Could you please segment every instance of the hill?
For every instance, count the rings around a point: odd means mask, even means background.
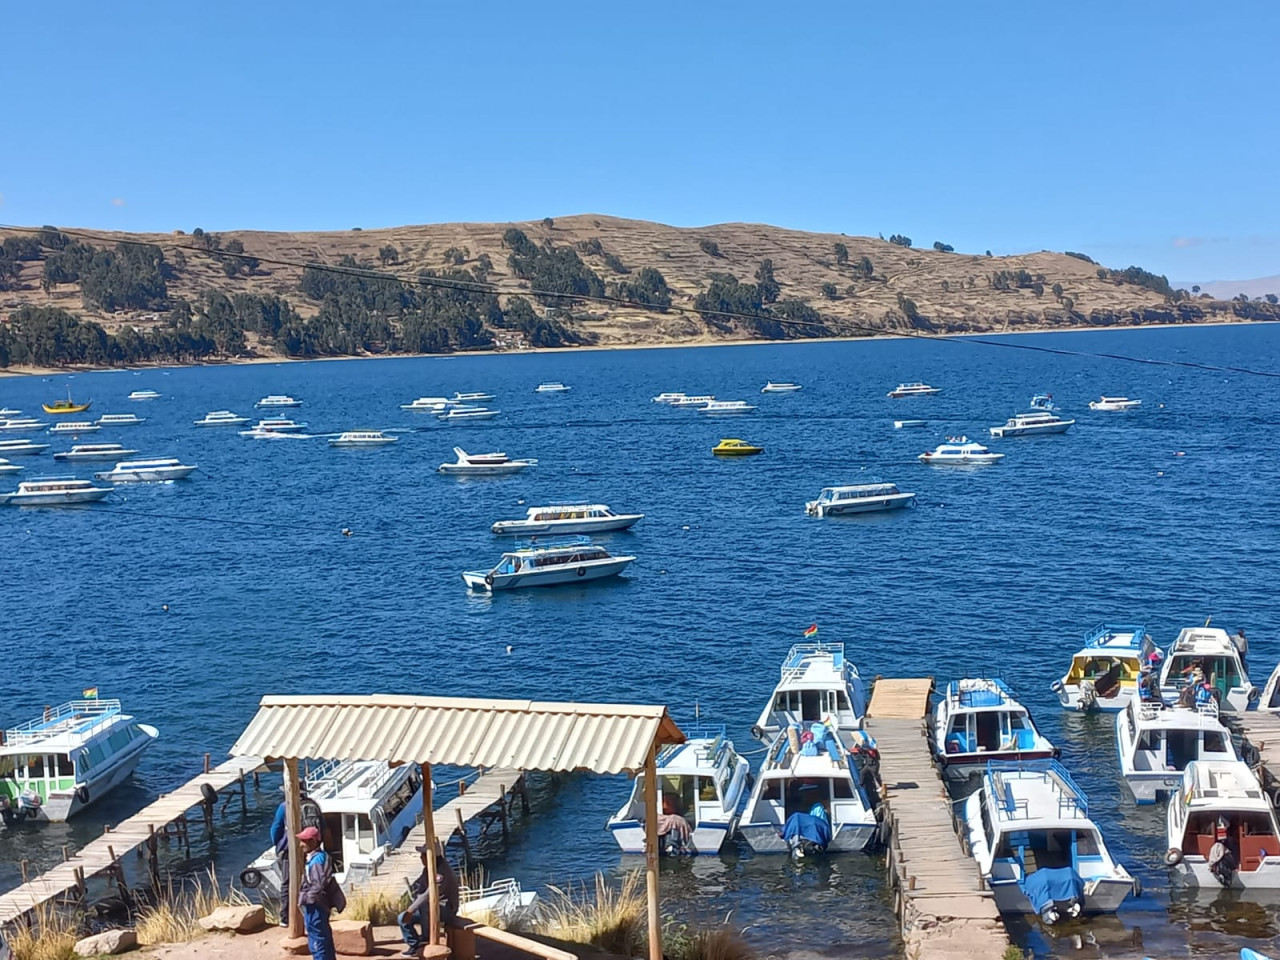
[[[809,233],[764,225],[730,224],[687,229],[592,214],[516,224],[447,224],[311,233],[258,232],[130,234],[50,228],[0,232],[0,366],[188,362],[261,356],[301,357],[593,345],[638,345],[896,333],[955,333],[1148,324],[1280,319],[1280,308],[1263,300],[1197,298],[1140,268],[1110,269],[1079,253],[1044,252],[998,257],[913,248],[907,240]]]
[[[1273,296],[1280,296],[1280,275],[1239,280],[1205,281],[1194,284],[1203,292],[1217,299],[1230,299],[1243,295],[1251,299],[1265,298],[1269,294]],[[1193,284],[1189,282],[1182,285],[1191,290]]]

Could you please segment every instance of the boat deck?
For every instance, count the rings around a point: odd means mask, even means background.
[[[264,766],[259,758],[233,758],[218,766],[196,776],[169,794],[163,795],[135,815],[122,821],[102,836],[90,842],[63,862],[0,896],[0,928],[45,905],[64,898],[80,888],[86,878],[96,876],[116,868],[127,854],[143,845],[170,824],[185,817],[188,811],[203,802],[202,788],[207,784],[219,793]]]
[[[908,955],[916,960],[1001,957],[1010,942],[992,896],[984,890],[977,864],[962,848],[957,835],[950,799],[932,757],[925,724],[933,678],[877,679],[865,726],[878,745],[886,816],[892,829],[887,872]]]

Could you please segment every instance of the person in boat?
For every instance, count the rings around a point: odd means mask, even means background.
[[[1151,665],[1144,665],[1141,669],[1139,684],[1139,695],[1142,700],[1154,702],[1163,702],[1163,696],[1161,690],[1158,671]]]
[[[1116,660],[1102,675],[1098,676],[1094,683],[1096,697],[1107,698],[1114,696],[1119,690],[1122,671],[1122,663]],[[1104,659],[1101,664],[1108,663]]]
[[[417,956],[420,950],[429,943],[430,929],[429,903],[430,899],[428,873],[429,866],[428,849],[427,845],[420,845],[415,848],[420,856],[423,867],[421,874],[410,886],[414,899],[398,917],[399,928],[406,945],[403,956]],[[436,862],[436,882],[439,893],[440,921],[442,925],[455,918],[460,904],[460,891],[458,878],[442,849],[437,845]]]
[[[1246,664],[1246,660],[1248,652],[1248,642],[1243,628],[1238,628],[1235,634],[1229,637],[1238,654],[1242,670],[1247,672]]]
[[[321,846],[321,833],[315,826],[305,827],[297,836],[306,861],[298,895],[298,905],[303,912],[308,944],[313,960],[336,960],[336,950],[330,920],[330,910],[345,910],[345,898],[335,878],[332,862]]]

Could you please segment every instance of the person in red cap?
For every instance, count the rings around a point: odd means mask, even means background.
[[[304,922],[309,947],[313,960],[336,960],[336,951],[329,916],[332,906],[332,888],[336,886],[332,864],[328,856],[321,847],[321,833],[315,826],[308,826],[296,835],[302,847],[304,859],[304,870],[298,894],[298,904],[303,912]]]

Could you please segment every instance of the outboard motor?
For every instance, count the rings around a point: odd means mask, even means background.
[[[1225,818],[1220,816],[1217,820],[1215,826],[1215,841],[1210,849],[1207,860],[1211,873],[1223,887],[1230,887],[1238,866],[1236,858],[1227,844],[1227,838],[1229,823]]]
[[[826,810],[821,804],[814,804],[808,813],[795,813],[788,818],[784,827],[783,838],[792,857],[798,859],[825,852],[832,838],[832,832]]]
[[[1080,681],[1079,688],[1078,709],[1081,711],[1086,711],[1090,709],[1095,705],[1098,696],[1095,684],[1091,681],[1086,679]]]
[[[28,819],[34,819],[38,817],[43,801],[39,794],[30,789],[21,791],[16,800],[11,801],[7,798],[0,798],[0,818],[7,827],[11,827]]]

